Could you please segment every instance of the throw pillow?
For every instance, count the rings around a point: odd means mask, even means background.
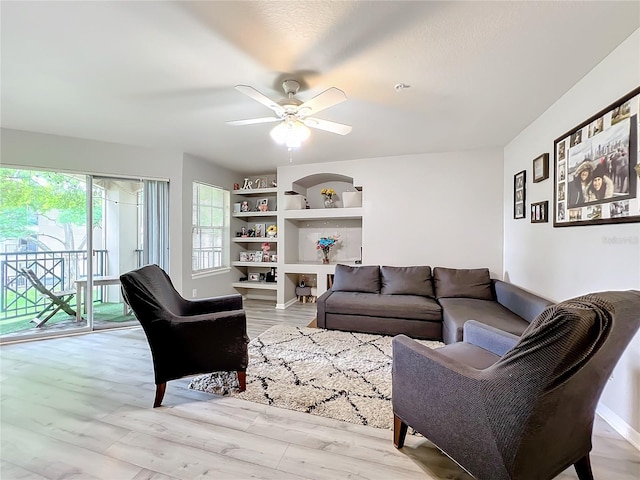
[[[382,266],[380,270],[381,274],[381,293],[391,295],[417,295],[421,296],[434,297],[433,287],[430,266],[416,266],[402,267]]]
[[[485,268],[477,269],[454,269],[439,267],[433,268],[433,274],[436,298],[456,298],[460,297],[487,300],[494,300],[494,296],[492,291],[489,270]]]
[[[341,264],[337,264],[335,268],[334,283],[333,281],[332,291],[342,291],[372,293],[380,293],[380,283],[379,266],[363,266],[355,267]]]

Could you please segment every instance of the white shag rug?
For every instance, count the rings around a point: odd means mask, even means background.
[[[249,364],[247,370],[247,388],[245,392],[239,392],[236,372],[217,372],[196,377],[191,381],[189,388],[219,395],[231,395],[236,398],[379,428],[393,429],[391,396],[392,336],[387,336],[281,325],[272,327],[249,343]],[[439,341],[418,341],[431,348],[438,348],[445,345]]]

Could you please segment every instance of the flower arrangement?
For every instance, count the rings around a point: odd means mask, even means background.
[[[334,189],[330,188],[323,188],[320,193],[324,196],[325,199],[331,200],[336,193]]]
[[[276,237],[277,233],[277,226],[274,224],[270,225],[269,225],[266,230],[266,233],[268,237]]]
[[[316,249],[321,250],[323,256],[322,260],[325,264],[329,263],[329,253],[331,249],[335,246],[338,241],[338,235],[323,237],[319,238],[316,242]]]

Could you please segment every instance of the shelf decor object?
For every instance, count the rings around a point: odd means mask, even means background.
[[[514,175],[514,210],[513,219],[521,219],[526,217],[525,204],[526,173],[526,170],[523,170]]]
[[[554,145],[554,227],[640,222],[640,196],[638,190],[638,177],[633,173],[638,164],[639,144],[640,86],[555,140]]]
[[[321,250],[322,256],[322,264],[329,264],[329,255],[330,251],[336,244],[338,240],[338,236],[330,236],[328,237],[323,237],[319,238],[316,242],[316,249]]]
[[[544,153],[533,160],[533,183],[537,183],[549,178],[549,153]]]
[[[323,195],[324,199],[324,204],[325,208],[331,208],[335,207],[333,197],[337,195],[336,194],[335,190],[331,188],[323,188],[320,193]]]

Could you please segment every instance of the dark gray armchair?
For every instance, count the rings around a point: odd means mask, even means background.
[[[218,371],[237,371],[241,391],[246,389],[246,369],[248,362],[248,347],[249,339],[246,332],[246,319],[241,295],[230,295],[192,301],[186,300],[175,290],[168,275],[158,265],[148,265],[120,276],[124,297],[142,326],[149,342],[153,360],[156,388],[154,407],[160,406],[166,389],[166,382],[187,376]]]
[[[640,325],[640,291],[592,293],[545,308],[519,338],[473,322],[466,322],[464,336],[465,340],[433,351],[404,336],[398,336],[393,339],[392,397],[394,416],[394,445],[402,449],[408,425],[421,433],[472,475],[481,480],[544,480],[553,478],[573,464],[580,480],[593,480],[589,456],[595,410],[599,397],[616,363]]]

